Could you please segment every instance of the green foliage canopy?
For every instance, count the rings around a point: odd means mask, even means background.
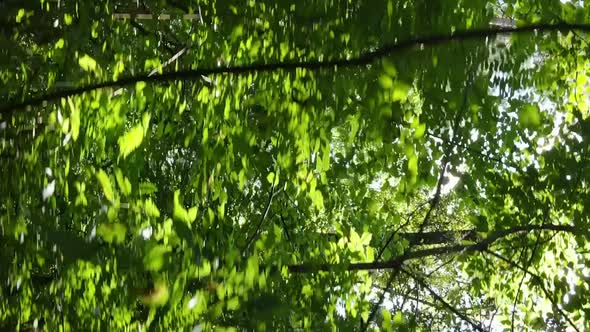
[[[150,329],[157,330],[418,330],[482,330],[509,328],[541,330],[585,330],[590,314],[590,246],[588,141],[590,132],[588,39],[590,3],[578,1],[357,1],[241,2],[229,0],[121,2],[60,2],[28,0],[1,2],[0,44],[0,328],[22,330],[37,328],[53,331]]]

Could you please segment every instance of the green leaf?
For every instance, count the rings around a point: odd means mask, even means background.
[[[132,189],[131,184],[128,178],[123,176],[122,172],[119,168],[115,168],[115,176],[118,186],[121,191],[125,196],[129,196],[130,194]]]
[[[215,218],[215,214],[213,210],[210,208],[208,208],[208,214],[210,223],[213,223]]]
[[[370,313],[368,310],[363,310],[361,313],[361,318],[364,320],[362,321],[367,321]]]
[[[269,183],[272,184],[274,180],[275,176],[275,173],[274,172],[270,172],[267,176],[267,178],[266,178]]]
[[[64,16],[64,23],[67,25],[71,25],[73,19],[71,15],[67,13],[65,13]]]
[[[256,280],[258,276],[259,272],[259,269],[258,258],[253,256],[248,259],[248,261],[245,276],[245,281],[247,286],[252,287],[254,284],[254,280]]]
[[[141,126],[142,124],[143,132],[144,136],[146,136],[149,129],[150,122],[151,118],[151,114],[149,112],[145,112],[142,116],[142,121]]]
[[[146,86],[146,82],[144,81],[137,81],[135,85],[135,89],[137,93],[141,92]]]
[[[386,309],[382,309],[382,315],[384,322],[388,322],[386,323],[391,324],[391,313]]]
[[[112,203],[113,201],[114,203],[114,194],[109,177],[102,169],[100,169],[96,172],[96,176],[100,185],[102,188],[105,198]]]
[[[75,206],[87,206],[88,204],[87,199],[85,195],[85,183],[81,183],[77,181],[76,180],[75,184],[78,194],[75,201]]]
[[[189,225],[196,220],[197,212],[198,212],[196,207],[192,207],[187,211],[182,205],[180,198],[180,191],[176,190],[174,194],[174,209],[173,214],[175,219],[182,221]]]
[[[421,138],[424,136],[426,129],[426,125],[422,123],[420,124],[419,124],[414,133],[414,137],[417,138]]]
[[[16,22],[19,23],[20,23],[25,16],[25,10],[21,8],[20,10],[19,8],[16,18]]]
[[[187,218],[188,216],[188,223],[191,223],[195,221],[197,216],[197,212],[198,212],[196,207],[193,207],[188,210]]]
[[[139,296],[140,301],[144,304],[151,307],[159,307],[164,305],[168,302],[169,296],[169,290],[167,284],[163,281],[159,281],[155,283],[154,288],[147,291],[146,293]]]
[[[396,326],[401,326],[405,324],[405,319],[402,312],[398,311],[394,316],[393,321],[393,325]]]
[[[308,298],[312,296],[313,295],[313,291],[311,287],[311,285],[307,284],[303,286],[302,290],[302,294]]]
[[[120,149],[120,154],[125,158],[132,152],[136,149],[141,145],[143,139],[143,135],[144,131],[142,125],[136,125],[128,132],[119,138],[118,142]]]
[[[99,225],[97,229],[97,235],[101,236],[105,242],[112,243],[124,243],[127,229],[126,226],[120,223],[104,223]]]
[[[144,265],[147,270],[154,271],[159,271],[163,267],[165,259],[165,255],[170,251],[170,248],[162,245],[156,245],[150,248],[148,252],[143,259]]]
[[[411,86],[405,83],[397,80],[393,86],[392,93],[392,101],[405,101],[407,98],[408,93],[411,88]]]
[[[372,238],[372,234],[365,232],[364,232],[360,238],[360,244],[363,246],[367,246],[369,245]]]
[[[81,57],[78,60],[80,67],[85,71],[96,71],[97,68],[97,64],[95,60],[86,54]]]
[[[244,189],[245,181],[245,173],[244,169],[241,169],[239,173],[239,189],[242,190]]]
[[[538,105],[534,104],[529,104],[524,106],[521,110],[519,114],[519,120],[522,125],[526,128],[534,129],[539,127],[541,124],[541,118],[540,111]]]
[[[387,59],[383,59],[382,63],[383,65],[384,70],[386,73],[388,75],[393,78],[397,77],[398,72],[397,71],[394,65]]]
[[[238,309],[240,305],[240,301],[238,297],[234,297],[229,300],[228,299],[227,306],[228,310],[236,310]]]
[[[197,269],[197,277],[200,278],[206,277],[210,275],[212,271],[210,262],[208,260],[204,260],[202,264],[202,266]]]
[[[350,232],[350,243],[355,247],[359,245],[361,241],[360,242],[360,238],[357,232],[353,229]]]
[[[243,26],[241,25],[236,25],[233,30],[230,36],[230,39],[236,41],[234,40],[238,40],[243,34]]]
[[[139,185],[139,191],[140,195],[149,195],[158,192],[157,186],[149,182],[141,182]]]
[[[157,218],[160,217],[160,212],[155,204],[152,200],[151,198],[147,198],[144,203],[144,207],[146,215]]]
[[[394,86],[394,82],[392,78],[390,76],[386,75],[381,75],[379,78],[379,82],[381,86],[385,89],[389,89],[393,87]]]
[[[184,272],[180,274],[180,275],[175,281],[172,288],[172,294],[170,298],[170,306],[173,307],[178,304],[181,300],[183,296],[185,291],[186,277],[186,273]]]
[[[177,190],[174,192],[173,205],[173,216],[177,219],[185,222],[188,217],[188,213],[184,208],[180,202],[180,192],[181,191]]]
[[[319,210],[322,210],[324,207],[324,201],[322,193],[318,190],[312,190],[314,191],[310,191],[309,195],[311,199],[314,206],[315,207]]]
[[[68,98],[68,103],[70,107],[71,112],[70,115],[70,120],[71,128],[70,130],[72,137],[73,140],[76,141],[79,135],[80,121],[80,113],[79,109],[75,106],[71,98]]]
[[[411,176],[416,176],[418,173],[418,160],[417,156],[412,154],[412,155],[409,156],[408,163],[408,170]]]
[[[285,59],[285,58],[288,54],[289,50],[289,44],[285,42],[282,42],[280,45],[280,59],[281,61]]]

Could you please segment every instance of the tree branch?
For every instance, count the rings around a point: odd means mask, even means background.
[[[388,261],[382,262],[377,261],[360,263],[353,263],[348,265],[319,263],[318,264],[310,263],[297,264],[289,265],[288,268],[291,273],[313,273],[321,271],[328,271],[337,270],[342,267],[347,271],[374,270],[383,269],[399,269],[405,261],[417,259],[431,256],[455,253],[459,252],[480,251],[484,251],[494,242],[504,237],[523,232],[530,232],[536,230],[548,230],[575,233],[575,226],[566,225],[545,224],[541,225],[534,225],[518,226],[505,230],[496,231],[483,240],[477,243],[469,245],[456,245],[432,248],[405,253]]]
[[[367,65],[381,58],[403,51],[425,46],[432,46],[455,41],[483,39],[496,36],[501,34],[541,32],[567,30],[567,31],[578,30],[590,32],[590,24],[577,24],[559,23],[557,24],[538,24],[521,27],[512,27],[489,29],[479,29],[458,31],[448,34],[442,34],[412,38],[401,42],[385,45],[375,50],[364,53],[357,57],[348,59],[342,58],[324,61],[302,61],[279,63],[261,63],[238,66],[196,69],[164,73],[157,75],[149,76],[145,74],[123,78],[115,81],[108,81],[84,86],[67,90],[53,92],[21,101],[9,101],[7,105],[0,107],[0,113],[10,113],[23,108],[63,98],[103,88],[132,85],[140,81],[149,82],[159,82],[179,80],[188,80],[199,79],[201,75],[224,74],[242,75],[254,72],[267,72],[279,70],[293,70],[301,68],[311,70],[332,69]]]

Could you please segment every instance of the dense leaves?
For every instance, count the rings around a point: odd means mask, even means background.
[[[590,135],[588,39],[590,4],[577,1],[303,1],[295,2],[217,1],[64,2],[25,0],[0,3],[0,267],[0,329],[64,331],[93,330],[343,330],[426,331],[437,330],[585,330],[590,313],[589,220],[585,206],[590,206],[588,139]]]

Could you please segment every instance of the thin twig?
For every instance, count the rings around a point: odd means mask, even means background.
[[[375,258],[375,261],[379,261],[382,256],[385,250],[386,250],[390,243],[398,232],[403,228],[408,225],[411,220],[411,219],[416,212],[420,210],[423,206],[427,204],[429,201],[425,201],[417,206],[417,207],[406,216],[406,221],[392,232],[388,238],[378,252]]]
[[[368,325],[372,320],[375,316],[376,312],[381,305],[384,299],[385,293],[382,293],[379,300],[377,305],[375,306],[370,314],[365,327],[360,331],[366,331]],[[455,259],[452,257],[441,264],[433,270],[426,275],[429,277],[445,266],[451,263]],[[403,301],[400,307],[400,311],[402,309],[405,303],[405,300],[409,297],[409,293],[411,293],[415,288],[410,288],[402,297]],[[383,290],[384,291],[388,290],[393,279],[391,278],[386,286]],[[397,274],[396,273],[392,273],[392,277]]]
[[[513,332],[514,330],[514,324],[516,304],[518,300],[524,280],[526,273],[523,273],[523,274],[520,280],[516,295],[513,302],[511,317],[511,331]],[[538,233],[536,239],[535,244],[532,250],[530,258],[525,261],[525,266],[523,267],[527,270],[530,265],[535,255],[537,247],[538,247],[540,238],[540,233]]]
[[[408,214],[406,218],[406,222],[398,227],[395,231],[393,231],[385,243],[380,249],[376,257],[375,256],[375,261],[379,261],[381,258],[385,250],[398,232],[410,222],[414,214],[418,211],[425,205],[430,201],[426,201],[421,203],[416,207]],[[381,305],[384,300],[385,293],[382,293],[377,303],[374,307],[367,319],[367,321],[364,325],[362,317],[360,323],[360,331],[366,331],[370,323],[373,319],[378,309]],[[390,276],[386,284],[386,288],[389,288],[394,279],[398,272],[394,271]]]
[[[516,262],[514,262],[490,250],[485,250],[486,252],[511,266],[519,269],[539,281],[539,286],[547,298],[551,303],[554,309],[558,311],[561,316],[566,320],[575,331],[580,332],[579,328],[575,324],[558,305],[554,300],[552,294],[548,291],[543,283],[543,278],[536,274],[530,271]]]
[[[494,306],[496,307],[489,320],[488,327],[488,331],[491,331],[491,325],[493,324],[495,316],[496,316],[500,308],[499,306]],[[511,257],[510,256],[511,260],[515,255],[516,254],[512,251],[513,253]],[[521,255],[520,254],[518,259],[520,259]]]
[[[446,308],[457,316],[462,320],[469,324],[476,330],[482,332],[486,331],[478,324],[474,322],[468,317],[462,313],[456,308],[451,305],[439,295],[432,289],[428,285],[423,279],[404,269],[400,267],[400,271],[413,279],[423,287],[438,301]]]
[[[386,283],[385,291],[384,289],[379,298],[377,302],[373,307],[373,309],[370,313],[365,324],[362,319],[361,317],[360,324],[360,329],[358,329],[362,332],[365,332],[368,328],[371,322],[376,314],[378,309],[382,304],[385,298],[386,289],[389,289],[395,278],[398,274],[400,270],[394,270],[390,275]]]
[[[293,243],[291,242],[291,238],[289,234],[288,228],[286,224],[282,215],[279,215],[279,217],[282,223],[286,237],[289,243],[293,246]]]
[[[244,249],[245,253],[248,250],[251,244],[257,236],[260,229],[263,223],[267,216],[274,197],[277,192],[274,191],[276,181],[273,179],[271,187],[267,204],[260,220],[254,232],[248,241]],[[276,171],[276,166],[275,168],[275,173]]]

